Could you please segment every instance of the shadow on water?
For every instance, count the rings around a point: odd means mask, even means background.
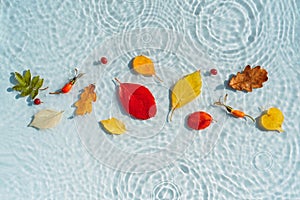
[[[206,71],[206,72],[202,74],[206,77],[211,76],[211,73],[208,71]]]
[[[11,84],[16,85],[18,84],[17,80],[15,79],[15,75],[12,71],[10,74],[9,81]],[[10,88],[9,86],[9,89],[8,87],[6,91],[9,92],[13,92],[14,91],[11,86]],[[17,97],[18,95],[16,96],[16,100],[17,99],[21,97]]]
[[[169,109],[167,110],[169,110],[167,115],[166,118],[166,122],[170,122],[169,123],[171,122],[169,118],[172,113],[171,114],[172,110],[172,102],[171,104],[172,98],[172,90],[174,86],[172,86],[172,89],[169,89],[169,96],[168,94],[169,98]]]
[[[15,85],[18,84],[17,80],[15,79],[15,75],[12,71],[10,74],[10,78],[9,79],[10,83]]]
[[[94,61],[93,64],[94,65],[101,65],[101,61],[99,59],[98,61]]]
[[[33,121],[34,120],[34,116],[32,116],[30,121],[27,126],[28,127],[30,127],[37,130],[41,130],[40,129],[34,126],[30,126],[30,125]]]
[[[128,67],[132,72],[133,70],[133,62],[134,58],[133,58],[129,61],[128,66]]]

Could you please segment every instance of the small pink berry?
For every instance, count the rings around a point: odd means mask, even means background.
[[[211,75],[217,75],[218,71],[217,73],[217,69],[214,69],[214,68],[210,70]]]
[[[43,102],[38,98],[37,97],[34,101],[34,104],[37,105],[41,104]]]
[[[100,61],[101,61],[102,64],[107,64],[108,61],[106,57],[101,57]]]

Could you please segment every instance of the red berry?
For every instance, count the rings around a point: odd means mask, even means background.
[[[37,105],[38,105],[42,103],[40,99],[38,98],[37,98],[34,100],[34,104]]]
[[[106,57],[101,57],[100,61],[101,61],[102,64],[107,64],[108,61]]]
[[[217,75],[218,71],[217,73],[217,69],[214,69],[214,68],[210,70],[211,75]]]

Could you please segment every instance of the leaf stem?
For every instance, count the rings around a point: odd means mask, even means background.
[[[47,85],[47,87],[39,89],[40,90],[42,91],[48,89],[49,87]]]
[[[171,112],[170,110],[170,116],[169,120],[171,123],[172,119],[172,118],[175,108],[172,108]]]
[[[163,82],[163,80],[155,74],[154,76],[161,82]]]
[[[249,118],[254,122],[255,122],[255,119],[251,116],[246,114],[245,116]]]
[[[49,92],[49,94],[60,94],[62,92],[60,91],[56,92]]]
[[[123,84],[119,81],[119,79],[115,77],[115,82],[116,80],[119,84]]]

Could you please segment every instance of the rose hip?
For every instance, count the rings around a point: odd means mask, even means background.
[[[37,97],[34,101],[34,104],[37,105],[41,104],[43,102],[38,98]]]
[[[106,57],[101,57],[100,62],[103,64],[107,64],[108,61]]]
[[[218,71],[217,73],[217,69],[214,69],[214,68],[210,70],[211,75],[217,75]]]

